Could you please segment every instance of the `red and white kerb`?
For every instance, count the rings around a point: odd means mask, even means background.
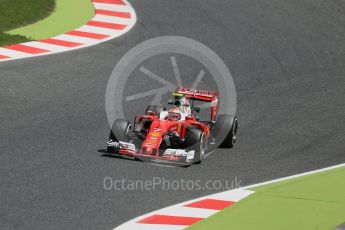
[[[4,61],[37,56],[46,55],[54,53],[64,52],[94,45],[119,36],[130,30],[134,25],[136,21],[136,15],[134,10],[130,4],[125,0],[92,0],[95,10],[95,16],[89,21],[81,27],[57,36],[47,39],[0,47],[0,62]]]
[[[231,206],[242,199],[254,193],[253,191],[241,189],[236,189],[204,197],[178,204],[155,211],[136,218],[125,223],[115,228],[114,230],[178,230],[183,229],[196,223],[226,208]]]

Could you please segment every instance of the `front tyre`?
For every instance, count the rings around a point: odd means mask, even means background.
[[[109,140],[117,141],[121,141],[128,142],[130,139],[130,132],[132,128],[131,123],[123,119],[116,119],[113,124],[111,131],[110,130]]]
[[[186,140],[186,146],[187,151],[194,151],[194,163],[199,164],[204,158],[207,146],[207,143],[205,134],[202,130],[194,128],[189,128],[191,129],[187,129]]]

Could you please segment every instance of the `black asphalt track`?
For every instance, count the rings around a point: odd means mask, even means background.
[[[158,187],[153,191],[140,190],[126,191],[113,189],[109,191],[103,188],[103,179],[108,176],[114,179],[139,180],[152,180],[157,177],[172,181],[176,179],[193,180],[237,180],[242,186],[312,170],[345,162],[345,2],[340,0],[321,0],[307,1],[295,0],[265,1],[241,0],[237,1],[219,0],[215,1],[197,0],[173,1],[146,0],[131,1],[137,13],[138,22],[130,32],[119,38],[97,46],[67,53],[29,59],[0,63],[0,229],[110,229],[138,215],[172,204],[216,192],[218,190],[164,190]],[[102,156],[109,129],[104,106],[104,96],[108,79],[115,64],[130,48],[147,39],[165,35],[175,35],[188,37],[200,41],[215,51],[229,67],[237,87],[240,130],[239,140],[235,148],[217,150],[201,164],[185,168],[160,167],[145,163]],[[168,70],[163,67],[157,67],[156,71],[163,73]],[[139,102],[132,107],[143,108]],[[193,72],[193,62],[189,71]]]

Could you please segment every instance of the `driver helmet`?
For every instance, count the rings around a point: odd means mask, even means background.
[[[189,100],[184,97],[180,99],[181,103],[180,108],[181,112],[187,115],[191,114],[191,109],[190,105]]]
[[[173,121],[177,120],[176,121],[181,119],[181,112],[179,107],[174,106],[174,108],[173,106],[170,110],[169,108],[168,114],[166,119],[171,120],[175,120]]]
[[[179,115],[180,111],[180,108],[176,106],[172,107],[170,110],[169,108],[169,112],[174,113],[178,113]]]

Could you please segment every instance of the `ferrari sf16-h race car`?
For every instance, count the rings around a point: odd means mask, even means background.
[[[203,160],[205,153],[211,145],[215,145],[226,148],[230,148],[234,146],[238,129],[238,122],[236,117],[231,115],[223,114],[217,115],[218,111],[219,93],[206,90],[196,90],[185,88],[181,88],[172,93],[172,97],[169,101],[169,110],[160,105],[149,105],[144,114],[135,116],[133,124],[126,120],[120,119],[115,120],[112,127],[107,144],[107,153],[133,157],[143,160],[148,160],[156,162],[174,162],[180,164],[188,164],[199,163]],[[200,121],[199,116],[200,108],[194,106],[195,101],[207,102],[210,103],[210,119],[206,121]]]

